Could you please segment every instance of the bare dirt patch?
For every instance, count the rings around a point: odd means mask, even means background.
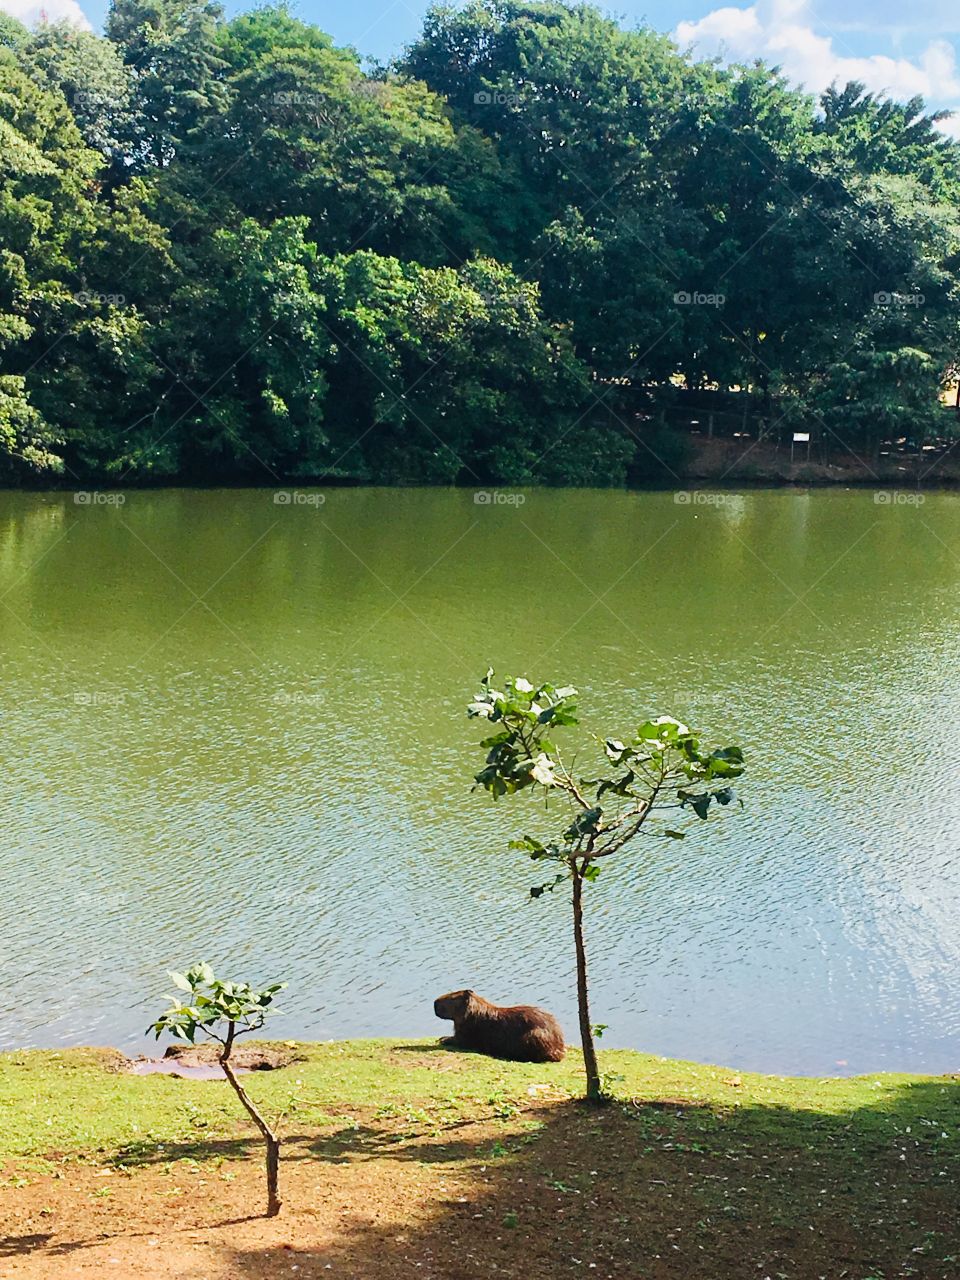
[[[165,1074],[195,1079],[226,1079],[219,1061],[219,1048],[213,1044],[191,1045],[172,1044],[168,1047],[161,1059],[142,1057],[124,1060],[122,1068],[138,1075]],[[281,1069],[303,1059],[293,1046],[240,1044],[231,1053],[231,1063],[237,1073]]]
[[[935,1179],[887,1141],[851,1131],[850,1116],[805,1118],[772,1109],[724,1118],[695,1107],[678,1114],[647,1107],[613,1106],[597,1111],[572,1101],[533,1101],[475,1118],[445,1115],[440,1108],[397,1116],[356,1108],[321,1130],[297,1133],[285,1142],[281,1181],[284,1209],[277,1220],[263,1219],[262,1151],[247,1137],[210,1141],[202,1159],[185,1158],[175,1145],[139,1153],[136,1164],[63,1162],[51,1172],[16,1174],[9,1164],[0,1194],[0,1276],[31,1280],[111,1275],[159,1280],[260,1280],[264,1277],[461,1280],[551,1280],[565,1276],[620,1280],[750,1280],[754,1277],[957,1280],[957,1190],[951,1178]]]

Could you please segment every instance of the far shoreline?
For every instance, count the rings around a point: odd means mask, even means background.
[[[668,462],[650,450],[649,467],[643,474],[629,470],[622,485],[563,485],[467,477],[456,482],[432,485],[418,481],[375,482],[341,476],[276,474],[265,478],[242,475],[219,477],[138,476],[123,484],[107,476],[73,476],[70,481],[48,475],[22,476],[17,484],[0,484],[3,492],[56,496],[128,493],[246,491],[279,494],[305,491],[462,492],[475,495],[550,492],[660,493],[705,488],[720,492],[769,490],[856,489],[913,492],[950,492],[960,489],[960,438],[930,454],[918,449],[890,452],[869,458],[857,450],[835,447],[827,458],[804,457],[788,444],[720,436],[678,435],[685,456]]]
[[[164,480],[154,484],[142,483],[119,486],[101,482],[55,487],[0,484],[0,493],[52,499],[74,497],[77,493],[136,494],[243,492],[273,493],[279,490],[302,492],[322,490],[339,492],[362,491],[472,494],[479,490],[495,493],[585,493],[637,495],[701,491],[724,493],[838,491],[852,490],[937,494],[951,494],[960,490],[960,462],[955,474],[942,475],[931,481],[917,482],[907,475],[884,475],[871,478],[867,473],[822,476],[778,475],[756,476],[685,474],[670,482],[649,482],[619,486],[560,486],[541,484],[510,485],[503,483],[440,485],[363,483],[345,483],[341,480],[301,479],[270,483],[220,480],[208,482]]]

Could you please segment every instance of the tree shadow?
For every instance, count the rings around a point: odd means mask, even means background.
[[[0,1257],[10,1257],[33,1252],[43,1247],[52,1238],[52,1233],[47,1232],[3,1237],[0,1241]]]
[[[42,1250],[45,1257],[61,1257],[104,1244],[112,1237],[102,1234],[86,1238],[55,1241],[52,1233],[38,1233],[18,1236],[9,1236],[0,1240],[0,1257],[28,1256]],[[263,1215],[259,1213],[251,1213],[205,1224],[207,1230],[224,1229],[243,1225],[260,1220]],[[142,1239],[155,1238],[158,1233],[155,1229],[123,1233],[126,1239]],[[185,1233],[195,1231],[196,1227],[191,1225],[180,1229]]]
[[[450,1134],[475,1127],[475,1120],[440,1121],[425,1128],[385,1116],[382,1120],[346,1123],[322,1135],[298,1133],[282,1135],[281,1158],[283,1164],[302,1161],[320,1161],[338,1164],[389,1157],[396,1160],[438,1163],[468,1158],[473,1146],[468,1140],[450,1140]],[[148,1142],[129,1144],[119,1149],[110,1161],[113,1165],[127,1169],[163,1166],[179,1161],[236,1160],[257,1159],[263,1155],[264,1145],[255,1133],[229,1139],[188,1139],[161,1143]]]
[[[447,1136],[456,1131],[475,1129],[477,1121],[461,1120],[434,1125],[427,1133],[410,1132],[409,1125],[399,1129],[382,1124],[346,1126],[328,1136],[314,1139],[309,1144],[309,1154],[314,1158],[337,1164],[347,1164],[359,1161],[387,1158],[426,1164],[467,1160],[476,1149],[476,1143],[466,1138],[449,1141]]]
[[[545,1280],[564,1274],[668,1280],[739,1280],[765,1276],[804,1280],[916,1277],[943,1280],[960,1276],[957,1175],[960,1171],[960,1085],[948,1079],[879,1087],[875,1105],[835,1112],[731,1101],[720,1106],[677,1099],[626,1102],[595,1110],[573,1101],[539,1104],[523,1111],[502,1141],[492,1141],[489,1131],[452,1142],[409,1134],[398,1143],[374,1126],[356,1131],[352,1147],[360,1161],[379,1160],[375,1180],[349,1201],[332,1238],[294,1232],[294,1243],[284,1246],[285,1271],[296,1265],[298,1280],[335,1274],[372,1280],[399,1280],[414,1273],[440,1280],[471,1280],[496,1275],[507,1280]],[[262,1277],[278,1266],[277,1244],[266,1247],[234,1246],[226,1269],[231,1278]],[[397,1162],[446,1161],[442,1185],[430,1180],[426,1189]],[[330,1158],[314,1140],[312,1155]]]
[[[207,1161],[217,1159],[240,1160],[262,1156],[264,1149],[263,1142],[255,1132],[245,1136],[229,1139],[205,1139],[201,1137],[177,1141],[132,1143],[119,1148],[111,1160],[111,1164],[129,1169],[169,1164],[181,1160]],[[309,1157],[308,1145],[315,1135],[287,1135],[283,1142],[283,1159],[288,1160],[304,1159]]]
[[[474,1051],[465,1049],[461,1047],[445,1043],[439,1039],[425,1044],[394,1044],[390,1046],[390,1053],[408,1053],[422,1055],[435,1053],[468,1054],[475,1056]]]

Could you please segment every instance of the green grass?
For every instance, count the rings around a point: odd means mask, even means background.
[[[954,1171],[960,1147],[957,1083],[951,1078],[883,1074],[854,1078],[810,1079],[756,1075],[625,1051],[603,1052],[601,1068],[612,1076],[615,1095],[638,1110],[668,1132],[680,1109],[661,1104],[686,1101],[684,1131],[690,1130],[691,1115],[704,1141],[721,1128],[729,1138],[803,1146],[826,1128],[855,1144],[901,1141],[905,1149],[944,1159]],[[140,1077],[112,1069],[117,1057],[109,1050],[73,1049],[0,1053],[0,1157],[114,1157],[126,1150],[166,1144],[195,1144],[201,1154],[205,1144],[234,1138],[250,1129],[225,1083],[181,1080],[159,1075]],[[460,1117],[509,1115],[540,1097],[540,1087],[577,1096],[583,1086],[578,1056],[573,1052],[563,1064],[515,1064],[438,1049],[435,1041],[372,1040],[295,1046],[303,1059],[282,1070],[248,1074],[244,1087],[269,1112],[287,1111],[286,1130],[334,1128],[357,1111],[373,1108],[382,1115],[436,1117],[439,1124]]]

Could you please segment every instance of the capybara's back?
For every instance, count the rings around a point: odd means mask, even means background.
[[[497,1006],[477,995],[470,989],[450,993],[437,999],[434,1007],[438,1017],[452,1020],[454,1024],[453,1044],[500,1058],[518,1061],[553,1062],[562,1060],[565,1051],[563,1034],[557,1019],[549,1012],[533,1006]]]

